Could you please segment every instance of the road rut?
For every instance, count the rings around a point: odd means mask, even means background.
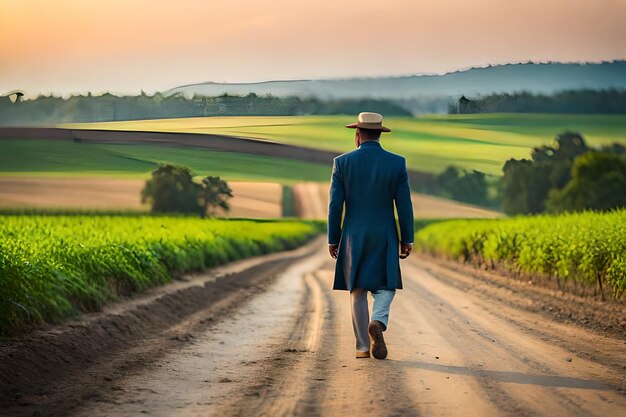
[[[233,308],[222,311],[200,311],[176,326],[126,351],[126,356],[164,341],[175,346],[158,351],[140,367],[103,371],[85,369],[90,378],[81,378],[81,383],[99,382],[98,394],[80,398],[68,413],[75,416],[210,416],[214,415],[259,416],[346,416],[618,416],[626,410],[625,382],[626,366],[626,345],[623,338],[605,336],[574,325],[552,321],[544,315],[516,307],[516,303],[507,302],[506,287],[486,288],[490,284],[414,256],[401,263],[405,289],[399,290],[391,307],[389,328],[385,335],[389,348],[388,360],[356,359],[348,292],[331,290],[334,265],[322,241],[305,256],[294,261],[260,292]],[[39,404],[41,415],[46,415],[45,404]]]

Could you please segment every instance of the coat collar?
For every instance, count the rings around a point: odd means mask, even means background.
[[[366,141],[360,144],[359,148],[365,148],[369,147],[373,148],[376,147],[381,148],[379,141]]]

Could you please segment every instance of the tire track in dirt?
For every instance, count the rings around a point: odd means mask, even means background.
[[[31,403],[0,409],[10,415],[29,415],[38,410],[43,415],[104,416],[135,416],[145,413],[157,416],[295,416],[488,416],[618,416],[626,409],[624,390],[625,349],[623,340],[602,336],[576,326],[554,322],[547,316],[520,307],[522,294],[515,293],[503,283],[484,281],[442,267],[436,268],[417,257],[402,262],[404,289],[398,291],[391,309],[389,328],[385,334],[389,349],[388,360],[356,359],[348,291],[332,291],[334,265],[321,239],[301,250],[299,259],[286,265],[258,260],[259,274],[209,304],[161,330],[111,352],[103,351],[99,362],[80,369],[75,366],[61,379],[55,392],[27,398]]]
[[[612,301],[603,302],[592,298],[585,298],[547,286],[509,277],[501,276],[492,272],[478,269],[472,266],[447,260],[418,255],[420,264],[431,274],[450,285],[463,290],[486,296],[499,304],[514,307],[509,311],[523,310],[533,313],[538,313],[544,317],[551,326],[560,326],[554,321],[569,323],[573,323],[591,330],[602,335],[608,335],[620,338],[626,342],[626,304]],[[570,337],[566,340],[568,344],[576,343],[579,339]],[[565,326],[560,329],[569,335],[568,329],[573,329],[569,326]],[[550,336],[559,336],[559,332],[552,332]],[[515,313],[510,317],[517,317]],[[614,357],[618,356],[615,351]]]
[[[570,415],[574,416],[617,415],[626,405],[625,397],[619,393],[623,369],[613,368],[582,358],[552,342],[549,338],[520,327],[506,317],[514,311],[507,311],[505,305],[500,306],[453,287],[411,264],[406,270],[410,278],[406,287],[417,295],[420,302],[420,312],[427,314],[430,322],[435,323],[439,332],[461,354],[462,364],[429,366],[434,370],[456,374],[461,373],[477,378],[487,397],[503,413],[513,415]],[[622,342],[611,339],[605,339],[610,350]],[[505,310],[501,316],[490,313],[500,309]],[[586,332],[578,329],[573,330],[584,336]],[[535,321],[535,327],[541,328],[541,321]],[[515,315],[527,315],[518,311]]]
[[[320,245],[320,238],[299,249],[237,261],[211,270],[187,281],[176,282],[153,290],[142,296],[115,305],[101,313],[89,315],[79,321],[57,326],[9,341],[3,341],[0,350],[0,416],[30,416],[37,412],[43,415],[69,415],[83,403],[94,402],[116,404],[124,388],[118,382],[144,369],[154,367],[155,360],[194,342],[198,335],[207,332],[257,295],[263,293],[288,266],[304,256],[310,256],[311,248]]]
[[[332,291],[335,262],[330,261],[316,273],[324,284],[323,288],[329,298],[333,300],[336,313],[329,324],[336,337],[335,343],[326,345],[330,365],[327,380],[327,387],[324,397],[320,399],[320,415],[334,416],[341,415],[376,416],[419,416],[416,406],[417,399],[413,396],[411,388],[407,383],[403,362],[398,360],[399,345],[393,342],[393,337],[384,336],[391,342],[389,346],[390,354],[387,360],[355,359],[355,339],[352,324],[350,294],[346,291]],[[368,301],[370,314],[372,310],[372,298],[369,294]]]
[[[327,300],[316,277],[309,271],[302,276],[304,290],[300,297],[300,307],[290,324],[291,328],[282,347],[278,346],[273,355],[265,361],[260,371],[249,383],[249,387],[240,395],[233,398],[231,402],[220,409],[216,414],[243,416],[254,415],[263,416],[318,415],[317,398],[325,380],[325,363],[320,356],[321,333],[322,327],[332,314]]]
[[[225,311],[220,320],[208,329],[192,332],[193,338],[182,342],[179,350],[171,350],[154,358],[154,363],[121,376],[116,382],[117,390],[103,399],[87,400],[72,413],[76,416],[133,416],[145,413],[159,416],[249,415],[251,409],[257,416],[257,411],[266,408],[272,410],[291,409],[289,401],[274,403],[267,399],[279,381],[276,369],[286,368],[296,355],[307,354],[311,345],[317,343],[311,327],[319,326],[321,318],[310,320],[320,315],[322,305],[309,274],[321,260],[321,252],[313,249],[305,258],[285,269],[267,289],[248,302],[231,311]],[[301,308],[306,297],[316,300],[305,308]]]
[[[307,261],[298,263],[272,287],[205,335],[197,335],[185,352],[174,353],[161,359],[165,370],[146,369],[138,375],[131,375],[121,387],[133,395],[119,398],[109,407],[88,407],[75,415],[132,415],[146,409],[152,415],[323,416],[349,415],[372,416],[617,416],[626,406],[625,396],[619,392],[620,369],[585,358],[552,342],[549,331],[534,333],[532,327],[542,328],[545,319],[533,321],[542,317],[506,305],[506,298],[497,300],[466,290],[454,279],[440,280],[413,260],[403,263],[405,289],[398,292],[391,311],[390,326],[386,336],[390,353],[387,360],[355,359],[348,292],[331,290],[334,266],[323,247]],[[598,338],[582,329],[569,326],[571,337],[578,335],[588,341],[606,341],[613,350],[622,341]],[[205,377],[206,386],[197,382]],[[516,325],[522,320],[526,327]]]
[[[332,291],[333,263],[327,261],[322,267],[304,275],[306,287],[300,312],[293,322],[293,328],[285,342],[285,351],[292,355],[286,357],[279,349],[275,357],[268,360],[269,365],[256,378],[246,393],[233,399],[230,404],[215,414],[245,416],[292,416],[343,415],[385,415],[408,416],[416,415],[411,406],[412,401],[400,378],[401,372],[396,363],[366,359],[354,359],[355,347],[349,305],[349,293],[342,291]]]
[[[551,295],[542,288],[529,287],[515,280],[501,278],[486,282],[484,277],[465,275],[455,270],[451,270],[423,258],[416,262],[438,280],[444,282],[448,285],[476,296],[475,302],[479,302],[481,307],[493,315],[514,325],[525,332],[539,337],[542,341],[557,345],[583,358],[603,365],[610,369],[618,369],[626,365],[617,361],[623,357],[625,340],[621,343],[615,338],[591,332],[581,332],[577,327],[560,323],[551,319],[555,316],[545,313],[545,309],[536,305],[542,302],[554,304],[556,295]],[[608,312],[609,306],[605,305],[598,305],[595,300],[583,300],[593,309]],[[595,343],[599,343],[603,349],[590,352],[589,347]],[[619,306],[613,305],[617,310],[619,316]],[[523,314],[524,310],[534,314]],[[614,384],[621,384],[616,378]],[[584,315],[581,308],[580,314]],[[604,373],[605,379],[608,374]],[[579,308],[583,306],[576,304]]]

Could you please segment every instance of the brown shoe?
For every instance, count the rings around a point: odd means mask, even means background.
[[[356,358],[370,358],[370,352],[368,351],[356,351]]]
[[[374,358],[379,359],[385,359],[388,353],[383,336],[383,324],[377,320],[374,320],[369,324],[368,331],[371,343],[371,351]]]

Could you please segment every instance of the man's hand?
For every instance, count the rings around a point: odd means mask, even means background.
[[[337,259],[338,253],[338,244],[330,244],[329,247],[329,251],[330,255],[333,259]]]
[[[399,254],[400,259],[404,259],[408,257],[413,247],[413,244],[411,243],[401,243],[401,251],[400,256]]]

